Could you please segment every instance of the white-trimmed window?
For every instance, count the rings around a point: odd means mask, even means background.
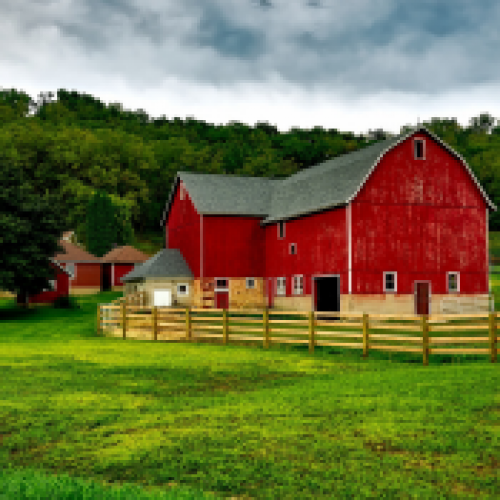
[[[296,255],[297,253],[297,244],[295,243],[291,243],[289,247],[289,254],[292,255]]]
[[[75,279],[76,277],[76,267],[74,263],[66,263],[65,269],[70,273],[70,279]]]
[[[384,292],[396,292],[397,290],[397,273],[395,272],[384,272]]]
[[[249,289],[255,289],[255,279],[253,278],[246,278],[246,288]]]
[[[180,296],[187,296],[189,292],[188,284],[178,284],[177,287],[177,295]]]
[[[228,280],[226,279],[216,279],[216,283],[215,288],[222,289],[227,289],[228,287]]]
[[[44,293],[46,291],[55,291],[56,289],[56,280],[48,280],[49,282],[49,288],[47,288],[43,289]]]
[[[286,278],[284,277],[279,277],[278,276],[277,281],[276,295],[286,295]]]
[[[417,159],[425,159],[425,141],[422,139],[415,139],[414,142],[414,158]]]
[[[279,221],[278,226],[278,239],[283,239],[285,236],[285,222],[283,221]]]
[[[293,294],[296,295],[302,295],[303,293],[303,277],[302,275],[298,275],[293,277]]]
[[[447,275],[447,279],[448,293],[455,293],[459,292],[459,273],[457,272],[448,272]]]

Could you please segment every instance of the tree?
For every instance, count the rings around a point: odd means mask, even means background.
[[[66,228],[52,196],[47,191],[43,197],[37,194],[29,183],[24,182],[23,171],[20,167],[18,151],[7,143],[4,136],[0,136],[0,201],[0,253],[1,257],[0,276],[0,287],[18,295],[22,305],[26,308],[28,296],[37,294],[49,287],[49,280],[55,279],[54,271],[50,264],[50,258],[55,254],[64,250],[57,243]]]
[[[113,248],[113,244],[117,242],[117,229],[115,223],[115,214],[114,207],[108,195],[101,190],[97,190],[94,195],[89,201],[86,218],[87,227],[86,228],[86,236],[87,250],[92,254],[98,257],[102,257]]]

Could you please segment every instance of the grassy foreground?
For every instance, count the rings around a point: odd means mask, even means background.
[[[312,356],[306,350],[277,345],[270,348],[129,341],[95,336],[96,304],[117,297],[117,292],[79,299],[81,310],[62,310],[40,307],[21,312],[11,307],[12,301],[0,300],[0,356],[2,383],[0,387],[0,498],[104,499],[239,498],[271,499],[328,498],[497,498],[500,494],[499,476],[499,369],[486,359],[450,364],[412,362],[394,355],[375,353],[364,361],[358,352],[318,348]]]

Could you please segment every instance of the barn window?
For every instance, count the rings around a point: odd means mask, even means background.
[[[246,288],[249,289],[254,289],[255,287],[255,279],[253,278],[247,278],[246,281]]]
[[[299,295],[303,294],[303,276],[299,275],[293,277],[294,282],[293,283],[293,292],[294,294]]]
[[[186,284],[178,284],[177,287],[177,295],[180,296],[187,296],[188,294],[188,285]]]
[[[286,278],[284,277],[278,277],[277,280],[277,285],[276,294],[279,295],[286,295]]]
[[[296,253],[296,245],[297,244],[294,243],[290,244],[290,255],[296,255],[297,251]]]
[[[283,239],[285,236],[285,223],[282,221],[281,220],[278,224],[278,237],[279,239]]]
[[[424,140],[422,139],[415,139],[414,144],[415,159],[425,159],[424,153]]]
[[[384,292],[396,292],[397,290],[397,273],[395,272],[384,272]]]
[[[448,291],[449,293],[458,292],[459,290],[459,273],[457,272],[449,272],[448,275]]]
[[[217,279],[216,282],[216,288],[228,288],[228,280],[226,279]]]

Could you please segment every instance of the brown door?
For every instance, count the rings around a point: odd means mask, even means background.
[[[273,278],[268,278],[267,283],[268,304],[268,308],[272,308],[273,306],[274,297],[273,282]]]
[[[429,315],[429,294],[430,296],[429,283],[427,282],[415,282],[415,290],[416,310],[416,314],[420,315],[424,314]]]
[[[219,291],[215,293],[216,304],[216,308],[227,309],[229,304],[228,295],[229,295],[228,291]]]

